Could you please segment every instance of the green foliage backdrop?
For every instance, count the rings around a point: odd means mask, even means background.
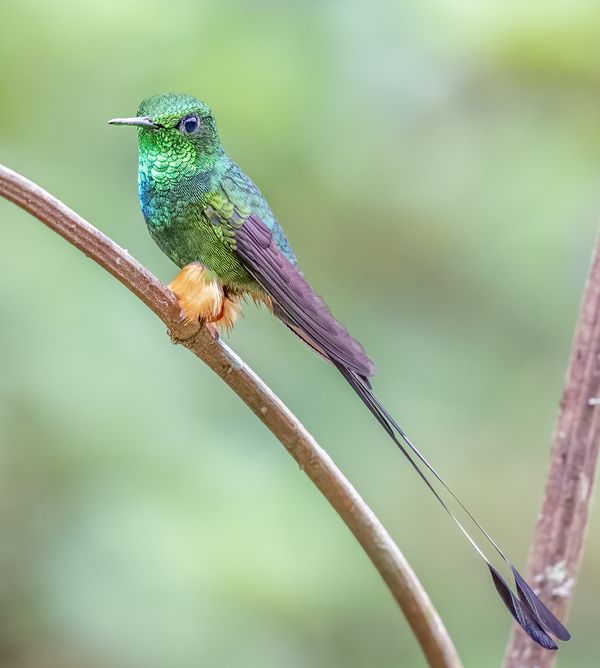
[[[134,114],[141,97],[171,90],[193,93],[213,105],[226,147],[260,185],[286,229],[307,275],[378,363],[376,391],[518,563],[523,564],[543,489],[548,449],[581,291],[600,210],[600,5],[590,1],[479,2],[441,0],[297,1],[116,2],[4,0],[0,6],[0,160],[43,185],[123,245],[167,282],[175,271],[146,233],[136,200],[135,132],[105,125],[109,117]],[[115,281],[24,213],[0,201],[0,663],[8,668],[40,667],[188,668],[192,666],[354,668],[422,665],[421,653],[384,586],[348,532],[275,441],[227,389],[184,350],[171,346],[155,318]],[[301,417],[382,518],[415,567],[450,629],[467,666],[497,666],[510,625],[481,566],[341,379],[263,312],[250,307],[230,342]],[[595,513],[571,622],[574,640],[561,650],[562,666],[597,666],[600,539]]]

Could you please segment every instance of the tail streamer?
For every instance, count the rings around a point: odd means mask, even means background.
[[[474,516],[460,500],[441,476],[411,441],[403,430],[375,396],[367,379],[340,364],[336,364],[337,368],[399,449],[415,471],[488,567],[497,592],[512,616],[532,640],[548,650],[555,650],[559,648],[550,635],[562,641],[570,640],[570,634],[563,625],[541,601],[490,535],[483,528]],[[515,580],[516,595],[476,541],[446,503],[429,478],[428,473],[443,488],[466,514],[489,544],[510,569]]]

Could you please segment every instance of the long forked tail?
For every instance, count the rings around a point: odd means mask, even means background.
[[[401,451],[413,468],[486,564],[488,568],[497,591],[507,608],[517,622],[532,639],[544,648],[554,650],[559,648],[549,634],[564,642],[570,639],[570,633],[542,602],[501,549],[454,493],[425,457],[414,445],[402,429],[375,396],[367,380],[356,373],[340,364],[334,364],[370,411]],[[515,580],[516,595],[512,590],[444,500],[431,481],[429,475],[449,494],[511,570]]]
[[[362,347],[332,315],[323,301],[308,284],[295,263],[280,248],[282,231],[277,227],[268,227],[256,214],[251,214],[236,231],[236,252],[245,267],[270,296],[273,312],[298,336],[314,350],[335,365],[384,429],[487,565],[498,593],[515,619],[533,640],[548,649],[558,649],[550,634],[561,640],[568,640],[571,635],[539,599],[510,561],[414,445],[397,423],[373,394],[367,378],[373,375],[374,367]],[[511,570],[515,580],[516,595],[436,490],[433,484],[440,485],[473,523]],[[279,246],[272,230],[279,231]]]

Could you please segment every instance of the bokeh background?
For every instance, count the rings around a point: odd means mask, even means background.
[[[134,114],[141,98],[163,91],[191,92],[212,104],[227,149],[258,182],[284,225],[309,278],[378,363],[377,393],[517,562],[523,566],[542,493],[550,441],[580,296],[600,213],[600,5],[590,0],[514,2],[457,0],[278,2],[111,0],[100,2],[3,0],[0,7],[0,160],[40,183],[128,249],[166,282],[176,271],[147,235],[136,200],[136,132],[105,125],[109,117]],[[113,279],[31,217],[0,201],[0,663],[4,667],[149,668],[207,666],[279,668],[376,668],[424,666],[419,649],[384,585],[349,533],[282,448],[225,386],[186,351],[171,345],[159,321]],[[339,376],[265,313],[250,307],[229,342],[298,414],[374,508],[406,554],[435,602],[468,666],[498,666],[510,624],[483,567]],[[595,509],[570,624],[575,639],[561,649],[561,666],[597,666],[599,653],[600,538]]]

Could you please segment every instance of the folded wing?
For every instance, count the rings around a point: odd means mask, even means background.
[[[366,379],[374,374],[374,367],[360,344],[350,336],[344,326],[333,317],[323,300],[314,292],[301,273],[281,252],[276,244],[271,231],[256,215],[250,215],[236,231],[235,237],[237,254],[250,273],[271,297],[276,315],[303,340],[334,364],[340,364]]]

